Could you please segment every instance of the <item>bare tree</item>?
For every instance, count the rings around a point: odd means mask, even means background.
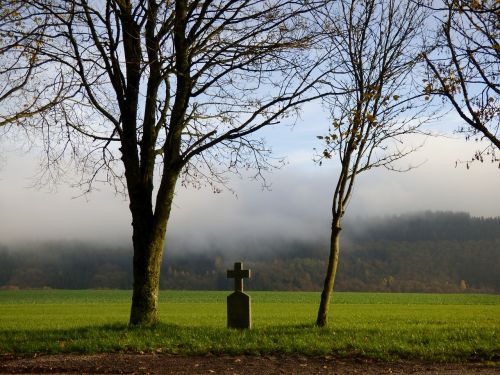
[[[46,16],[53,20],[50,26],[51,42],[43,44],[44,55],[57,61],[71,98],[45,117],[44,127],[53,137],[47,151],[57,159],[63,149],[82,162],[81,167],[88,177],[84,182],[90,187],[96,179],[125,183],[132,217],[134,257],[133,261],[134,279],[130,325],[148,325],[158,322],[158,300],[160,265],[162,260],[166,231],[177,181],[198,183],[204,175],[220,183],[224,171],[255,167],[259,173],[266,165],[268,151],[262,141],[251,137],[254,132],[294,115],[301,103],[323,95],[316,91],[318,56],[310,50],[312,42],[308,25],[312,20],[308,15],[315,2],[275,0],[258,1],[168,0],[29,0],[31,16]]]
[[[467,126],[459,128],[459,132],[464,133],[467,138],[484,138],[491,142],[492,147],[476,152],[473,159],[482,161],[485,152],[491,155],[493,161],[498,161],[494,152],[500,150],[499,128],[500,124],[500,89],[499,85],[500,55],[499,25],[500,3],[494,0],[477,1],[451,0],[444,0],[440,8],[438,3],[434,9],[439,21],[440,26],[437,38],[430,41],[435,45],[431,53],[424,54],[429,71],[426,89],[426,94],[439,96],[450,102],[453,108],[465,122]]]
[[[375,167],[383,167],[393,170],[400,170],[393,164],[416,149],[407,144],[409,134],[421,132],[420,127],[429,117],[424,111],[428,104],[422,97],[417,80],[422,29],[426,16],[416,4],[394,0],[340,0],[325,6],[317,18],[323,26],[325,48],[329,51],[333,74],[329,80],[340,94],[329,97],[324,101],[331,114],[331,124],[327,134],[318,138],[325,140],[325,147],[319,158],[321,164],[325,159],[336,158],[341,167],[333,195],[329,260],[316,323],[319,327],[327,325],[328,312],[333,291],[340,250],[341,223],[349,201],[352,197],[356,176]]]

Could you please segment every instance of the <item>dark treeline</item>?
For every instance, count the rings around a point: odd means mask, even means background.
[[[381,218],[377,219],[371,219],[364,222],[360,220],[349,225],[349,237],[355,240],[365,241],[370,240],[409,241],[427,241],[446,240],[457,241],[480,240],[492,240],[500,238],[500,217],[493,218],[473,217],[468,213],[438,212],[426,211],[426,212]]]
[[[350,291],[452,292],[464,291],[500,293],[500,218],[475,218],[463,213],[442,212],[438,213],[427,212],[366,221],[352,220],[345,227],[345,249],[339,266],[337,290]],[[247,282],[249,290],[320,290],[326,266],[327,249],[326,240],[267,240],[242,241],[231,249],[214,246],[202,251],[177,244],[175,253],[163,262],[161,282],[161,289],[229,289],[232,283],[226,279],[225,271],[236,260],[243,260],[252,270],[252,279]],[[131,249],[99,247],[81,243],[66,243],[56,242],[21,248],[0,247],[0,287],[4,289],[29,288],[64,288],[68,289],[111,288],[130,289],[132,284]]]

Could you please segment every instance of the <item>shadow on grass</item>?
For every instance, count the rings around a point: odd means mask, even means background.
[[[328,331],[306,324],[271,326],[246,330],[228,329],[224,327],[187,327],[174,324],[160,323],[152,327],[130,327],[125,324],[117,323],[97,326],[90,326],[71,329],[7,330],[0,331],[0,353],[32,353],[36,352],[51,353],[59,353],[70,352],[87,353],[117,351],[151,351],[190,354],[223,353],[233,354],[256,353],[273,351],[288,352],[297,350],[293,342],[297,340],[302,341],[312,335],[327,335]]]
[[[98,326],[91,326],[72,329],[16,330],[0,330],[0,354],[15,353],[80,353],[84,354],[108,352],[145,352],[196,355],[214,354],[241,355],[283,354],[312,356],[333,355],[341,357],[361,357],[379,360],[418,359],[422,360],[445,361],[491,360],[497,358],[499,354],[498,346],[486,337],[483,341],[470,345],[465,341],[457,345],[456,336],[437,329],[431,341],[427,335],[416,338],[417,332],[396,332],[373,329],[346,328],[342,329],[319,328],[311,324],[300,324],[258,327],[251,330],[228,329],[224,327],[189,327],[173,324],[161,323],[153,327],[129,327],[125,324],[116,323]]]

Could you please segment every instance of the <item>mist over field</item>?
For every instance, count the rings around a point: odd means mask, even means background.
[[[492,218],[472,217],[467,213],[426,212],[366,219],[349,220],[344,227],[343,247],[336,290],[351,291],[438,292],[475,292],[500,293],[500,217]],[[251,236],[202,243],[172,236],[168,240],[162,268],[161,289],[219,290],[231,288],[231,282],[227,280],[225,272],[236,261],[241,261],[252,270],[252,279],[247,282],[249,290],[321,290],[328,251],[328,231],[316,237],[261,237]],[[0,246],[0,287],[4,289],[33,288],[85,289],[94,288],[109,288],[130,289],[132,285],[132,246],[108,245],[96,242],[54,241]]]
[[[228,242],[227,246],[256,238],[315,239],[329,236],[333,185],[337,171],[336,159],[320,167],[313,162],[315,137],[323,130],[303,124],[292,129],[280,128],[267,129],[265,133],[277,156],[285,156],[288,163],[284,168],[264,174],[270,189],[263,189],[261,182],[249,179],[250,172],[240,177],[231,175],[228,186],[233,192],[226,189],[216,195],[207,187],[196,189],[178,186],[172,208],[171,218],[167,232],[167,240],[183,241],[189,247],[200,248]],[[14,146],[7,147],[4,140],[0,143],[2,160],[0,172],[0,243],[11,245],[26,242],[66,240],[104,244],[111,246],[125,246],[131,243],[131,216],[126,197],[115,195],[112,188],[103,184],[97,184],[94,191],[87,196],[82,196],[82,187],[70,187],[78,179],[70,174],[52,190],[45,185],[38,189],[32,187],[39,170],[35,158],[36,152],[24,153],[16,152]],[[499,197],[500,175],[498,166],[488,162],[474,164],[468,170],[463,163],[455,167],[456,160],[469,158],[478,145],[458,139],[432,138],[425,142],[424,147],[399,166],[416,165],[420,167],[405,173],[395,173],[379,168],[359,176],[346,216],[351,222],[358,223],[372,217],[381,217],[425,210],[470,212],[474,216],[496,217],[500,215],[500,201]]]
[[[336,290],[369,291],[500,292],[499,270],[500,234],[500,202],[498,191],[500,180],[497,165],[475,163],[468,169],[456,161],[470,156],[478,145],[455,138],[430,138],[422,149],[401,165],[420,165],[406,174],[378,169],[359,176],[342,231],[342,246]],[[161,289],[228,289],[232,286],[225,276],[226,269],[239,259],[252,269],[253,276],[247,287],[254,290],[320,290],[326,268],[331,219],[331,196],[337,169],[335,161],[320,167],[312,162],[315,136],[322,132],[318,127],[298,126],[292,129],[269,128],[264,133],[276,154],[286,156],[288,165],[265,175],[269,189],[262,189],[261,182],[248,180],[249,174],[230,178],[229,189],[215,195],[206,186],[199,189],[178,187],[172,209],[161,276]],[[130,289],[132,285],[131,217],[126,198],[115,194],[108,186],[98,184],[90,195],[81,197],[82,189],[62,180],[53,192],[47,185],[35,190],[32,185],[38,170],[32,153],[23,154],[7,147],[2,149],[0,175],[0,288],[113,288]],[[427,209],[449,213],[421,213]],[[448,125],[455,127],[453,117]]]

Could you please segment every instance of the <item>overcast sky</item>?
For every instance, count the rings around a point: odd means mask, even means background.
[[[289,165],[266,176],[272,190],[262,190],[260,183],[243,178],[233,178],[231,186],[237,194],[226,191],[214,195],[210,189],[195,190],[178,187],[171,218],[168,235],[182,241],[201,243],[257,237],[300,238],[314,238],[328,234],[332,193],[336,179],[336,165],[335,160],[319,168],[313,161],[314,147],[321,146],[315,136],[320,134],[325,120],[316,113],[317,108],[306,108],[301,120],[294,128],[282,127],[266,130],[262,135],[266,137],[277,155],[286,156]],[[8,245],[19,241],[60,240],[80,240],[113,244],[122,244],[131,241],[131,220],[127,201],[122,197],[113,195],[113,190],[103,185],[86,197],[75,198],[82,192],[63,184],[54,193],[45,188],[39,189],[30,188],[33,176],[37,173],[37,152],[20,152],[12,143],[4,140],[0,145],[0,243]],[[366,172],[357,181],[353,197],[346,214],[351,218],[389,215],[426,210],[466,211],[476,216],[500,216],[500,170],[497,165],[475,163],[468,171],[463,164],[455,168],[455,160],[469,158],[477,146],[460,138],[430,138],[423,147],[402,165],[424,163],[418,168],[406,173],[395,173],[380,169]],[[444,129],[458,125],[457,117],[449,116],[437,127]]]

